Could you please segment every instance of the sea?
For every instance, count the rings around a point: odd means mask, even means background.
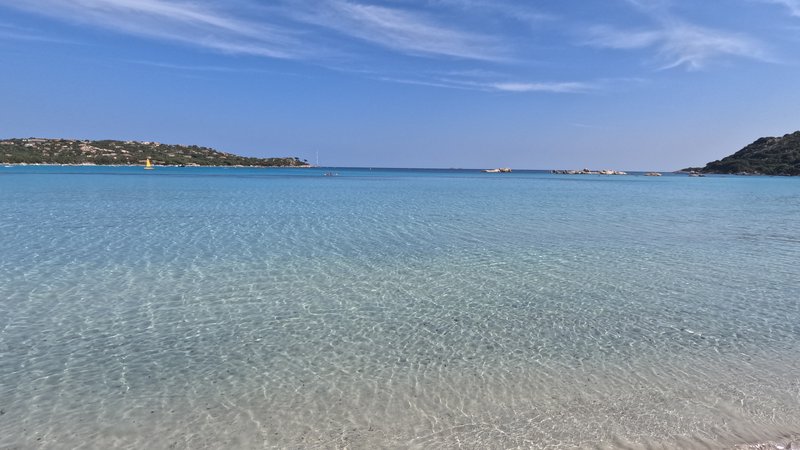
[[[185,168],[0,166],[0,449],[10,449],[459,448],[725,448],[800,434],[800,179],[783,177],[554,175],[540,170],[493,174],[472,170],[285,168]]]

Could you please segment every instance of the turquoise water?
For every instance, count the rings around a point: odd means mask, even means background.
[[[759,177],[558,176],[543,173],[483,174],[476,171],[337,170],[339,177],[322,177],[326,169],[112,168],[108,167],[0,167],[0,448],[285,448],[621,447],[716,448],[800,432],[800,179]]]

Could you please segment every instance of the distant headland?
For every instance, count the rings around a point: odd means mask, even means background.
[[[735,153],[720,160],[711,162],[702,168],[687,168],[682,171],[715,174],[767,175],[800,176],[800,130],[780,137],[762,137]]]
[[[212,148],[189,145],[175,145],[152,142],[105,140],[87,140],[28,138],[0,139],[0,164],[57,164],[80,165],[143,165],[148,157],[155,165],[186,166],[237,166],[260,167],[310,167],[309,163],[296,157],[277,157],[263,158],[247,157],[219,151]]]

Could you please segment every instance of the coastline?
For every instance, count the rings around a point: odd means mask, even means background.
[[[544,172],[556,175],[615,175],[619,176],[630,175],[636,175],[658,174],[683,175],[690,176],[694,173],[685,169],[673,171],[657,171],[635,170],[624,171],[610,170],[588,170],[538,169],[516,169],[520,172],[532,171],[537,172]],[[200,168],[204,167],[211,168],[289,168],[308,169],[319,168],[332,168],[327,166],[319,166],[311,164],[303,165],[213,165],[187,164],[175,165],[153,164],[153,167],[174,168]],[[65,163],[20,163],[0,162],[0,168],[33,166],[50,167],[144,167],[144,164],[106,164],[84,163],[77,164]],[[789,178],[800,177],[800,175],[786,174],[770,174],[751,172],[725,173],[721,172],[701,172],[702,176],[710,175],[715,176],[760,177],[772,177]],[[414,170],[464,170],[485,171],[482,169],[476,169],[418,168],[387,168],[380,167],[369,169]],[[341,168],[365,169],[368,167],[339,167]]]
[[[58,167],[145,167],[141,164],[101,164],[83,163],[79,164],[53,163],[2,163],[2,167],[33,166]],[[186,168],[199,168],[203,167],[216,168],[314,168],[318,166],[310,165],[277,165],[273,166],[253,165],[161,165],[153,164],[153,167]]]
[[[517,169],[518,172],[539,172],[557,175],[620,175],[643,176],[649,173],[658,173],[676,175],[689,175],[691,173],[683,170],[671,171],[658,171],[660,172],[641,170],[617,171],[607,171],[615,173],[604,173],[604,171],[591,171],[587,172],[575,170],[545,169]],[[332,168],[327,166],[307,165],[275,165],[269,166],[257,165],[170,165],[153,164],[153,167],[160,168],[249,168],[257,169],[286,168],[308,169],[321,168]],[[38,167],[145,167],[141,164],[104,164],[82,163],[78,164],[58,163],[0,163],[0,168],[33,166]],[[798,177],[798,175],[782,174],[704,172],[702,175],[748,177],[770,177],[791,178]],[[386,168],[378,167],[369,169],[410,170],[454,170],[483,171],[476,168],[466,169],[430,168],[400,168],[392,167]],[[340,169],[367,169],[366,167],[336,167]]]

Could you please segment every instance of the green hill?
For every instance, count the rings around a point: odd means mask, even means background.
[[[800,175],[800,130],[782,137],[763,137],[730,156],[707,164],[700,171],[704,173],[729,174],[793,175]]]
[[[101,140],[97,141],[83,140],[28,138],[24,139],[8,139],[0,141],[0,164],[86,164],[109,165],[142,165],[148,157],[156,165],[214,166],[257,166],[261,167],[280,166],[290,166],[297,167],[308,166],[308,163],[295,157],[263,158],[246,157],[220,151],[206,147],[164,144],[153,142]]]

